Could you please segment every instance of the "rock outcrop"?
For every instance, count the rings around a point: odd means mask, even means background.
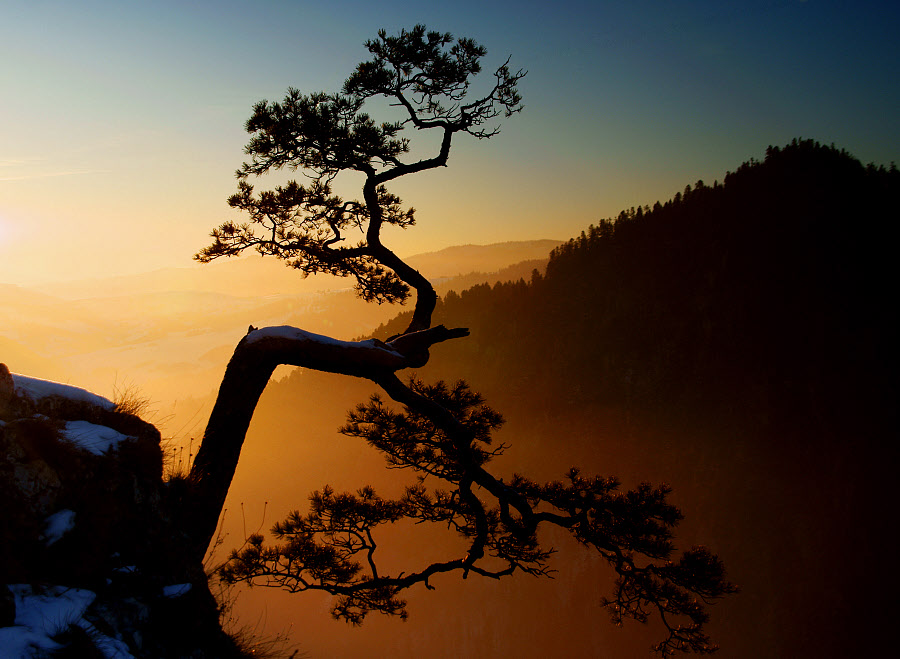
[[[211,594],[202,566],[184,548],[185,536],[177,522],[186,486],[182,481],[164,482],[159,430],[139,417],[119,410],[111,401],[79,388],[13,374],[0,363],[0,537],[0,646],[9,657],[53,656],[56,651],[67,656],[106,657],[241,657],[219,624],[219,606]]]

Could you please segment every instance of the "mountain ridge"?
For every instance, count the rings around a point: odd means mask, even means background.
[[[276,259],[253,255],[240,258],[224,259],[208,264],[177,268],[165,268],[140,274],[51,283],[18,288],[65,299],[179,291],[213,292],[241,297],[266,297],[274,295],[312,295],[318,292],[346,289],[353,285],[346,278],[318,275],[306,279]],[[477,272],[491,273],[519,262],[547,257],[563,241],[547,240],[509,241],[484,245],[471,244],[452,246],[433,252],[421,253],[408,257],[407,262],[429,278],[449,277]]]
[[[162,270],[137,279],[129,277],[75,283],[56,297],[21,286],[0,285],[0,357],[20,372],[27,365],[35,376],[65,381],[76,380],[97,391],[107,391],[125,377],[156,400],[170,400],[215,389],[229,354],[248,326],[295,325],[314,332],[349,340],[367,333],[397,313],[394,307],[364,303],[350,290],[347,279],[328,278],[319,291],[319,276],[305,279],[275,259],[254,258],[248,262],[237,260],[200,266],[192,271],[201,279],[183,279],[178,271]],[[542,270],[556,241],[522,241],[483,246],[457,246],[415,257],[416,266],[433,276],[439,295],[452,286],[458,289],[484,282],[529,277],[533,269]],[[196,355],[223,355],[221,363],[213,363]],[[478,265],[496,269],[473,274],[471,268]],[[78,292],[94,294],[89,297],[65,297]],[[466,275],[444,277],[455,269]],[[288,286],[299,289],[290,294],[282,292]],[[269,285],[269,296],[259,293]],[[537,253],[542,258],[528,260]],[[235,289],[234,281],[244,288]]]

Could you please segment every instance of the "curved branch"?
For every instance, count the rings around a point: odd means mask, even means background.
[[[283,326],[252,330],[239,342],[226,369],[217,398],[189,476],[192,495],[184,526],[193,537],[193,550],[202,558],[215,533],[217,522],[235,471],[244,439],[257,403],[276,366],[284,364],[364,378],[377,382],[401,369],[422,366],[428,361],[430,345],[469,334],[465,328],[450,329],[440,326],[412,334],[404,335],[388,344],[374,339],[355,342],[341,341],[292,327]]]
[[[363,188],[363,196],[370,218],[366,236],[366,240],[368,247],[379,262],[393,271],[399,279],[416,290],[416,298],[412,321],[407,329],[406,333],[428,329],[431,324],[431,318],[437,303],[437,295],[430,281],[382,244],[380,233],[385,218],[378,196],[379,176],[368,177]]]

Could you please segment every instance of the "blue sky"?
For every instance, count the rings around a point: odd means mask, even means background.
[[[900,159],[900,62],[895,36],[900,33],[900,2],[751,1],[747,2],[454,2],[437,6],[405,2],[135,2],[6,1],[0,13],[0,90],[0,284],[118,274],[191,264],[190,255],[205,244],[208,230],[230,216],[224,200],[234,188],[233,172],[242,162],[243,126],[254,101],[279,99],[289,85],[305,91],[335,90],[366,53],[361,44],[381,27],[393,32],[416,23],[476,39],[487,47],[486,72],[512,54],[512,65],[529,70],[521,86],[527,108],[490,141],[457,140],[449,168],[398,182],[395,191],[418,210],[419,226],[389,239],[401,255],[453,245],[537,238],[567,238],[626,207],[664,200],[698,178],[710,182],[751,157],[762,158],[766,146],[805,137],[842,146],[865,162],[887,163]]]

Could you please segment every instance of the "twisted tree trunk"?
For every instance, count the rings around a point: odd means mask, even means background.
[[[191,539],[191,551],[202,560],[214,536],[255,408],[276,366],[284,364],[364,378],[379,384],[399,369],[422,366],[428,361],[430,345],[469,334],[465,328],[447,329],[443,325],[403,335],[388,343],[375,340],[345,342],[291,327],[271,327],[251,331],[239,342],[227,367],[199,449],[190,471],[190,498],[182,526]]]

